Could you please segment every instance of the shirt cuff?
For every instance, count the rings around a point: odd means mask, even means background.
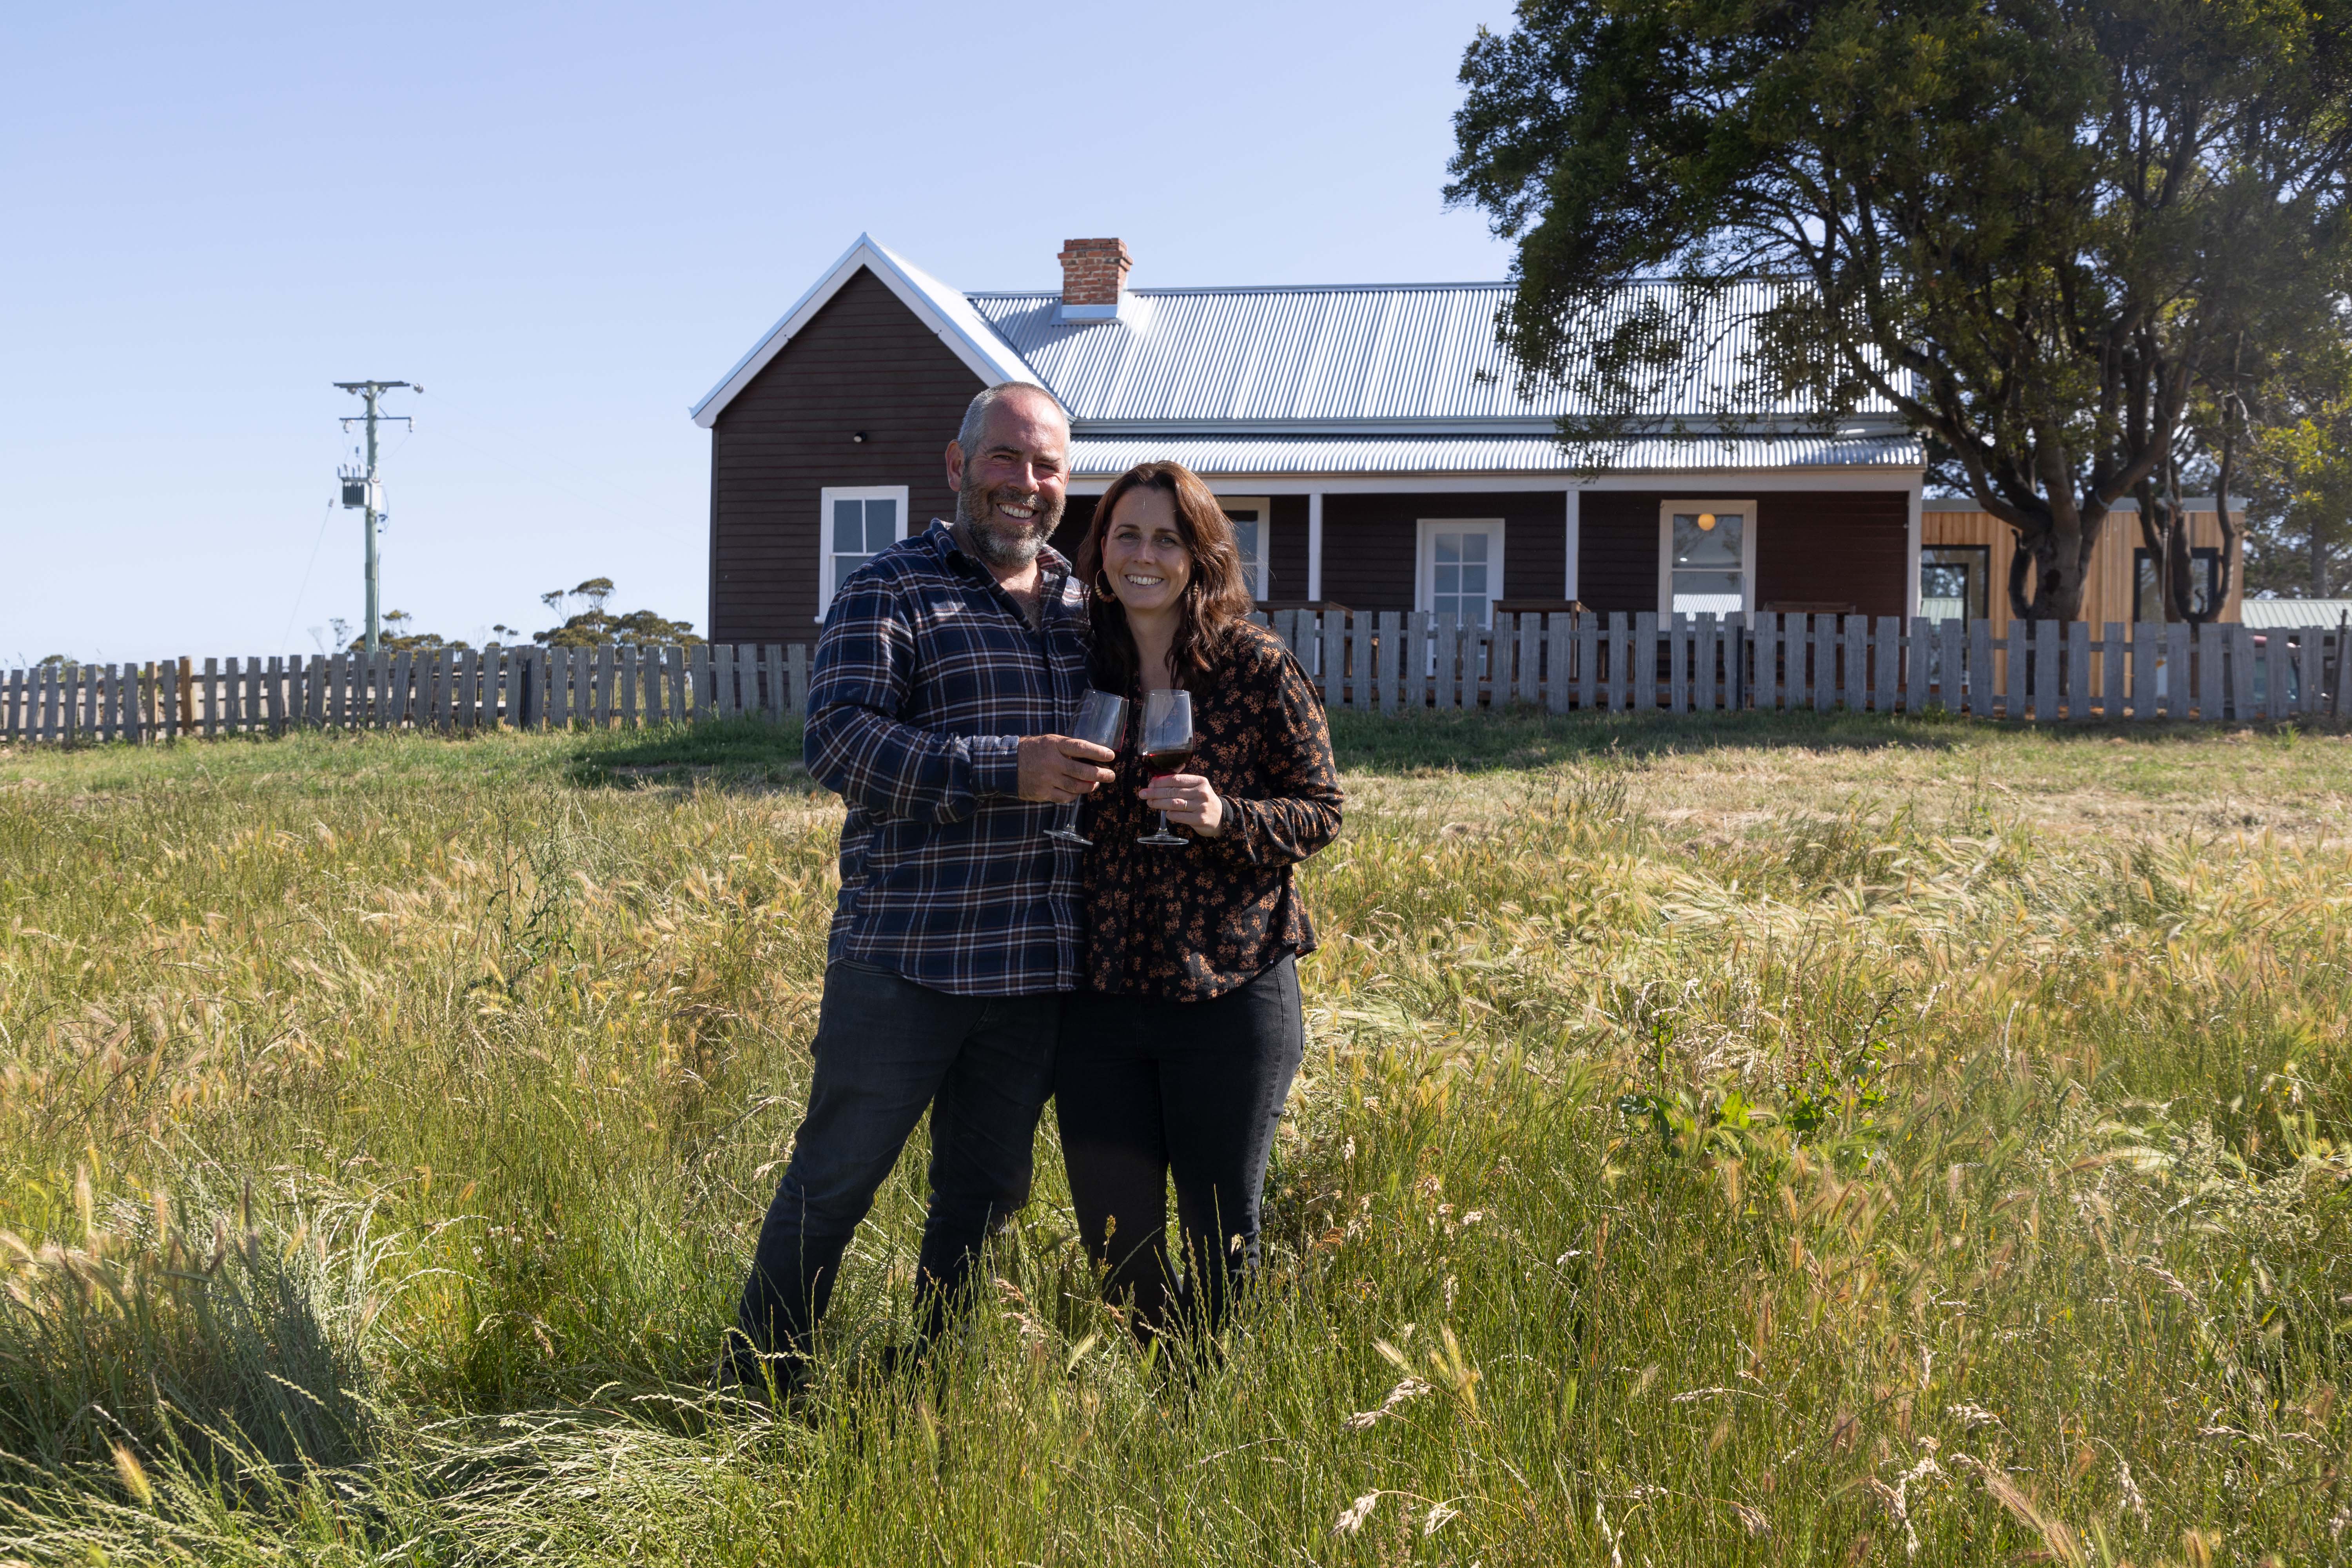
[[[969,738],[966,743],[971,759],[975,793],[983,795],[1018,796],[1019,771],[1019,736],[982,736]]]
[[[1255,802],[1221,797],[1223,813],[1220,835],[1202,841],[1250,864],[1258,864],[1262,823]]]

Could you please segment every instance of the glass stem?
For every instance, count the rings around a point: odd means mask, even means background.
[[[1073,800],[1064,804],[1057,815],[1057,826],[1064,834],[1076,834],[1080,803]]]
[[[1170,827],[1165,809],[1159,812],[1159,835],[1163,837],[1170,836]]]

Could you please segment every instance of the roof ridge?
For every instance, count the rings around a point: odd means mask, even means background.
[[[1416,290],[1473,290],[1514,289],[1517,286],[1507,279],[1480,280],[1317,284],[1245,284],[1130,288],[1125,292],[1140,297],[1252,293],[1289,293],[1392,292]],[[1686,286],[1693,283],[1718,283],[1728,288],[1749,284],[1783,284],[1803,281],[1793,278],[1764,277],[1719,280],[1678,277],[1630,279],[1615,287],[1625,289]],[[963,290],[968,300],[1058,300],[1059,289],[1050,287],[1028,289]]]

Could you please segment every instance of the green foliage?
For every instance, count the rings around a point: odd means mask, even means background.
[[[853,1247],[811,1396],[778,1413],[699,1389],[807,1093],[840,807],[794,769],[792,725],[481,737],[325,735],[0,757],[0,1562],[94,1563],[1651,1563],[2331,1562],[2351,1502],[2352,1078],[2341,994],[2352,952],[2352,742],[2315,731],[2292,747],[2200,731],[1612,715],[1566,721],[1525,713],[1335,721],[1351,803],[1348,830],[1302,877],[1323,947],[1301,965],[1311,1041],[1268,1178],[1265,1277],[1216,1353],[1148,1359],[1094,1297],[1047,1118],[1033,1204],[992,1248],[971,1325],[922,1376],[884,1372],[879,1351],[905,1336],[928,1150],[919,1134]]]
[[[446,639],[438,634],[412,631],[411,626],[414,617],[408,611],[394,609],[383,614],[378,647],[394,651],[451,649],[464,649],[470,646],[463,640]],[[361,651],[365,648],[364,634],[349,641],[347,651]]]
[[[2245,586],[2249,593],[2270,590],[2289,597],[2332,598],[2352,588],[2352,395],[2289,406],[2278,423],[2262,432],[2249,456],[2248,473],[2252,503],[2247,522]]]
[[[554,590],[541,595],[541,602],[558,613],[568,597],[586,599],[589,608],[568,616],[561,625],[533,634],[533,640],[548,647],[583,647],[604,646],[694,646],[705,640],[690,633],[691,622],[666,618],[647,608],[615,616],[607,611],[604,605],[615,589],[611,578],[589,578],[571,590]]]
[[[2339,341],[2347,292],[2346,199],[2352,149],[2352,7],[2254,0],[1522,0],[1512,32],[1480,35],[1465,53],[1449,201],[1479,205],[1519,248],[1504,335],[1533,383],[1588,379],[1617,414],[1562,430],[1570,442],[1619,428],[1719,325],[1721,286],[1761,276],[1780,279],[1753,321],[1759,347],[1752,383],[1719,392],[1725,413],[1777,402],[1832,426],[1878,398],[1929,437],[1951,475],[2017,533],[2011,602],[2016,614],[2071,619],[2111,505],[2136,497],[2148,542],[2187,562],[2179,498],[2200,479],[2226,488],[2282,377],[2312,377]],[[1679,297],[1653,292],[1643,309],[1600,314],[1627,280],[1666,272],[1691,279]]]

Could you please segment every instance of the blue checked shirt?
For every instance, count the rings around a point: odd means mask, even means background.
[[[828,611],[812,673],[803,755],[812,774],[848,805],[840,845],[841,889],[830,932],[828,960],[873,963],[931,989],[964,995],[1021,995],[1072,989],[1078,975],[1082,935],[1076,853],[1045,836],[1058,807],[1017,799],[1019,736],[1067,731],[1088,682],[1083,600],[1065,559],[1050,549],[1041,552],[1042,626],[1033,627],[1014,600],[939,521],[877,555],[845,580]]]

